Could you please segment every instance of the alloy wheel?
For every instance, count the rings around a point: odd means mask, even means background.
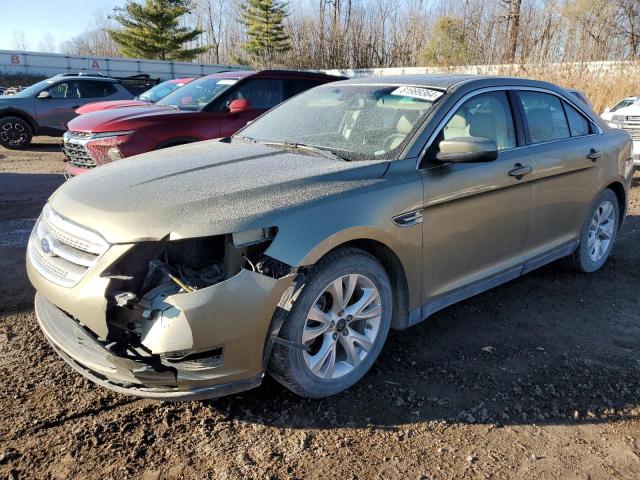
[[[9,122],[3,124],[0,130],[0,140],[6,145],[17,147],[21,145],[26,142],[28,138],[28,134],[24,126],[18,123],[13,123]]]
[[[362,274],[347,274],[336,279],[326,286],[316,300],[308,313],[302,335],[302,342],[309,350],[302,353],[308,370],[319,378],[330,380],[342,377],[358,367],[371,350],[378,337],[381,323],[382,308],[380,293],[371,280]]]
[[[600,205],[596,210],[590,224],[588,236],[588,256],[594,263],[600,260],[608,253],[614,233],[615,225],[615,209],[612,203],[607,200]]]

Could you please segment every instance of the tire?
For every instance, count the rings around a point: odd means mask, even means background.
[[[571,255],[565,258],[565,265],[571,269],[579,272],[588,273],[594,272],[602,267],[608,258],[616,239],[620,218],[620,205],[617,197],[612,190],[606,189],[597,196],[590,209],[584,224],[576,251]]]
[[[0,145],[8,149],[18,150],[27,148],[31,143],[33,132],[29,124],[24,120],[18,117],[4,117],[0,119]]]
[[[374,256],[355,248],[341,248],[330,253],[310,269],[304,284],[292,293],[293,303],[279,332],[279,337],[295,343],[307,345],[310,351],[275,344],[270,361],[269,373],[286,388],[301,396],[309,398],[321,398],[337,394],[349,388],[363,377],[376,360],[386,340],[391,323],[393,304],[391,286],[387,273]],[[337,284],[347,302],[345,308],[333,301],[339,291],[331,287]],[[322,360],[322,352],[327,352],[326,360]]]

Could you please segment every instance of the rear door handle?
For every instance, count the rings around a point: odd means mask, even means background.
[[[509,175],[516,178],[518,180],[522,179],[523,176],[532,173],[533,169],[531,166],[524,166],[519,163],[515,164],[513,169],[508,172]]]
[[[589,154],[585,157],[588,159],[594,162],[601,158],[602,154],[600,151],[596,151],[595,149],[591,149]]]

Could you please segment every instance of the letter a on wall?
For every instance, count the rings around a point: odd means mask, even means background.
[[[98,61],[97,60],[93,60],[91,64],[91,69],[100,69],[100,66]]]

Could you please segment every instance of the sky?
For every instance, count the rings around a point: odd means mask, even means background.
[[[14,32],[23,32],[27,43],[28,50],[37,50],[44,36],[48,32],[52,35],[55,43],[57,45],[89,28],[93,21],[94,13],[97,9],[111,10],[116,6],[124,5],[124,0],[0,0],[0,49],[11,50],[15,48],[14,41]]]

